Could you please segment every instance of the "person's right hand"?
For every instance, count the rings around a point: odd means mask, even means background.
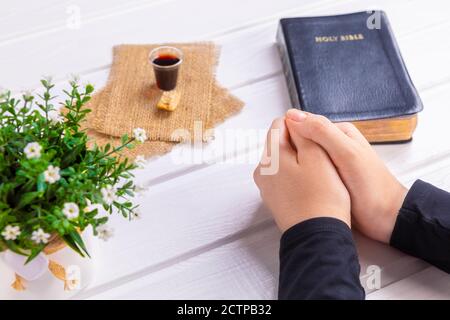
[[[356,228],[369,237],[385,243],[389,243],[398,213],[406,196],[407,190],[390,172],[358,129],[350,123],[338,123],[334,124],[325,117],[304,112],[292,108],[286,115],[286,120],[290,133],[294,131],[302,136],[315,142],[324,148],[332,160],[349,192],[351,197],[352,222]]]
[[[289,135],[284,118],[279,118],[274,120],[267,136],[266,145],[262,160],[254,172],[254,180],[260,191],[262,199],[271,212],[277,224],[282,232],[299,223],[313,218],[330,217],[340,220],[351,227],[350,206],[350,196],[328,155],[320,146],[296,133]],[[268,166],[274,170],[267,171]]]

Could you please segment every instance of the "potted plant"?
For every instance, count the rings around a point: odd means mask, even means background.
[[[94,235],[104,239],[109,237],[110,233],[107,228],[108,215],[117,212],[130,220],[137,215],[137,207],[131,200],[134,195],[133,171],[137,166],[118,154],[123,148],[132,148],[135,142],[143,142],[146,138],[145,130],[135,129],[132,136],[124,135],[119,146],[108,144],[100,147],[90,142],[82,124],[90,110],[86,108],[94,89],[92,85],[80,86],[76,80],[70,81],[70,89],[63,93],[67,96],[59,108],[54,104],[55,97],[51,95],[54,84],[48,78],[41,81],[44,92],[36,98],[30,94],[23,94],[22,99],[15,99],[8,90],[0,95],[0,250],[5,264],[15,272],[15,280],[12,286],[17,290],[24,290],[27,282],[35,280],[43,274],[45,269],[64,281],[66,289],[71,289],[76,283],[76,279],[71,279],[61,263],[48,259],[47,255],[56,252],[65,247],[82,257],[89,257],[88,249],[82,235],[89,227]]]

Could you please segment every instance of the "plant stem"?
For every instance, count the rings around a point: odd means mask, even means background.
[[[28,101],[25,100],[24,102],[24,106],[23,106],[21,114],[22,116],[22,123],[18,126],[17,131],[18,132],[20,132],[21,128],[22,128],[25,121],[26,112],[27,104],[28,106]]]
[[[135,140],[135,138],[130,138],[132,139],[129,139],[126,143],[121,145],[121,146],[115,148],[106,154],[104,155],[100,158],[98,160],[102,159],[108,156],[121,150]]]
[[[49,130],[48,126],[49,127],[48,113],[49,103],[48,105],[49,99],[48,100],[47,96],[50,96],[50,91],[49,87],[46,87],[46,94],[44,94],[44,97],[47,97],[44,100],[45,105],[45,109],[46,125],[45,132],[46,130],[46,136],[48,136]]]

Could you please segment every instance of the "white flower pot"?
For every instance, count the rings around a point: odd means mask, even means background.
[[[48,255],[43,254],[24,266],[23,263],[26,258],[7,251],[0,253],[0,300],[11,299],[68,299],[79,293],[91,283],[94,275],[94,265],[92,259],[87,257],[83,258],[67,246],[55,253]],[[65,290],[64,282],[53,275],[48,268],[49,261],[53,261],[64,267],[66,272],[66,276],[72,279],[80,279],[76,281],[71,282],[71,290]],[[90,230],[83,233],[82,237],[91,256],[93,256],[94,246],[94,238]],[[22,291],[15,290],[11,286],[14,281],[16,273],[25,279],[23,283],[26,289]]]

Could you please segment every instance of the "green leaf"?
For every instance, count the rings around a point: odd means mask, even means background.
[[[91,257],[90,256],[80,235],[77,231],[70,231],[69,234],[77,245],[78,245],[78,247],[82,249],[85,254],[89,257]]]
[[[7,245],[1,240],[0,241],[0,252],[2,252],[8,249]]]
[[[90,84],[86,85],[86,94],[90,94],[91,93],[94,91],[94,87]]]
[[[83,96],[82,103],[85,104],[91,100],[91,97],[89,96],[85,96],[84,98]]]
[[[5,243],[9,249],[15,253],[16,253],[20,255],[27,256],[27,252],[26,254],[18,245],[16,245],[14,241],[5,241]]]
[[[69,228],[70,224],[71,223],[67,220],[63,220],[62,224],[64,228]]]
[[[47,186],[45,182],[45,178],[44,173],[43,173],[39,175],[37,181],[37,190],[38,192],[42,192],[45,191]]]
[[[108,217],[103,217],[99,218],[96,220],[98,225],[100,225],[104,224],[108,221]]]
[[[126,202],[122,204],[124,205],[123,206],[127,208],[131,208],[133,206],[131,202]]]
[[[61,163],[61,167],[65,168],[66,167],[75,161],[78,155],[86,148],[85,144],[78,144],[74,149],[69,152],[62,158]]]
[[[22,195],[17,206],[18,210],[20,208],[22,208],[30,203],[35,199],[41,196],[42,194],[42,192],[38,192],[40,191],[36,192],[28,192]]]
[[[128,134],[124,134],[123,136],[122,134],[121,140],[121,144],[124,145],[129,139],[129,138]]]
[[[65,169],[60,171],[60,175],[63,176],[69,176],[76,173],[75,169],[73,167],[69,167]]]
[[[84,255],[79,248],[73,239],[68,235],[63,235],[62,238],[68,246],[79,254],[80,256],[85,257]]]
[[[129,180],[131,181],[128,181],[123,187],[122,185],[122,189],[127,189],[132,187],[133,183],[133,181]]]
[[[46,87],[48,86],[48,82],[44,79],[43,79],[40,81],[43,86]]]
[[[28,257],[25,263],[26,264],[33,260],[44,248],[46,246],[40,246],[42,247],[32,249],[31,253]]]

